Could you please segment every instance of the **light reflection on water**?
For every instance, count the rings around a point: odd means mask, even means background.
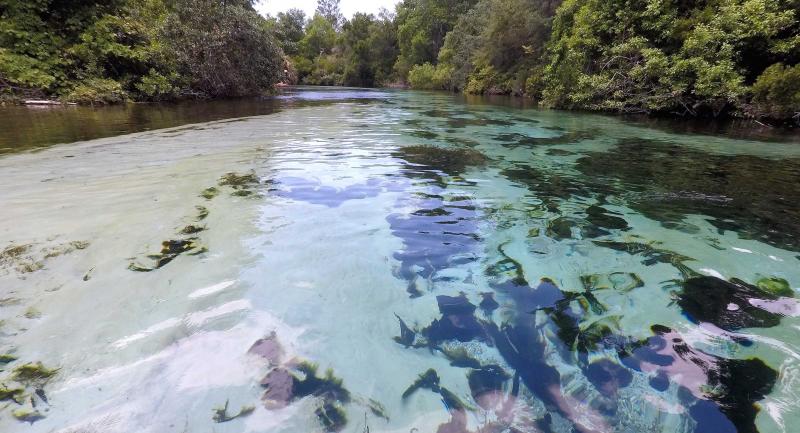
[[[765,143],[716,136],[679,135],[608,117],[462,103],[447,94],[386,91],[299,89],[245,108],[221,105],[181,116],[173,110],[165,124],[151,120],[89,132],[106,138],[23,153],[17,150],[80,137],[54,126],[51,136],[26,143],[1,159],[3,217],[0,227],[0,354],[10,354],[0,374],[6,395],[0,418],[2,431],[195,432],[383,431],[388,432],[788,432],[800,419],[797,397],[800,261],[800,146],[789,141]],[[115,136],[119,133],[266,112],[272,114]]]

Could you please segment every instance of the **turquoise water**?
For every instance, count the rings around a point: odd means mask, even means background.
[[[294,89],[261,105],[170,117],[166,123],[120,121],[121,133],[245,113],[253,115],[114,136],[114,129],[99,128],[94,140],[43,146],[69,137],[60,126],[52,139],[39,139],[0,156],[0,204],[0,356],[0,431],[29,432],[663,432],[791,432],[800,419],[800,308],[796,299],[800,285],[800,143],[790,137],[766,141],[721,134],[682,133],[610,117],[475,103],[445,94],[386,91]]]

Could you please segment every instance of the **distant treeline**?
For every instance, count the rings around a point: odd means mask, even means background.
[[[800,112],[800,0],[404,0],[393,14],[386,12],[377,17],[357,13],[350,21],[342,21],[340,14],[330,13],[332,1],[321,1],[320,12],[308,21],[298,9],[277,16],[276,32],[285,52],[291,57],[300,83],[367,86],[406,83],[418,89],[444,89],[475,94],[492,93],[530,96],[549,107],[639,113],[661,113],[712,117],[727,115],[789,119]]]
[[[800,0],[403,0],[394,11],[384,11],[377,16],[360,13],[345,21],[336,0],[319,0],[317,11],[311,18],[296,8],[272,17],[258,16],[249,0],[108,0],[90,3],[74,0],[0,0],[0,86],[10,93],[22,89],[77,100],[124,98],[154,100],[196,95],[219,96],[253,94],[281,81],[306,84],[364,86],[408,85],[420,89],[439,89],[478,94],[511,94],[535,98],[547,107],[639,113],[661,113],[691,116],[736,116],[800,121]]]

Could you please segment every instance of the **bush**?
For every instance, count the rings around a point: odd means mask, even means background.
[[[439,68],[429,63],[413,66],[409,72],[408,77],[408,82],[412,88],[422,90],[437,90],[446,89],[449,81],[449,77],[447,69],[443,68]]]
[[[65,95],[64,99],[68,101],[83,104],[111,104],[123,102],[129,99],[127,92],[124,91],[120,83],[109,79],[93,78],[85,81],[79,84],[72,90]]]
[[[769,67],[759,76],[752,88],[754,110],[756,116],[764,116],[779,119],[788,119],[800,112],[800,64],[791,67],[778,63]]]
[[[144,99],[155,101],[159,101],[171,99],[176,95],[177,89],[173,83],[177,80],[177,76],[167,77],[152,69],[151,69],[148,74],[142,77],[140,82],[135,84],[136,89]]]

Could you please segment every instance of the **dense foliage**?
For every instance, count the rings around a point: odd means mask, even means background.
[[[215,97],[251,94],[269,89],[283,77],[283,55],[265,19],[256,13],[250,0],[106,0],[91,2],[72,0],[0,0],[0,91],[4,97],[36,96],[58,96],[76,102],[118,102],[130,99],[143,100],[162,100],[186,95]]]
[[[661,113],[712,117],[727,115],[800,120],[800,0],[624,0],[611,2],[600,0],[402,0],[393,16],[385,12],[380,18],[358,14],[339,28],[338,0],[321,1],[316,15],[306,22],[299,10],[277,16],[279,34],[293,34],[283,39],[284,49],[297,45],[307,48],[290,52],[301,82],[311,84],[383,85],[402,82],[419,89],[444,89],[475,94],[488,93],[532,96],[550,107],[638,113]],[[304,34],[289,32],[302,27]]]
[[[727,115],[800,120],[800,0],[619,0],[401,0],[393,13],[385,10],[377,16],[359,13],[347,20],[342,16],[338,0],[319,0],[313,17],[296,8],[269,18],[255,13],[252,0],[105,0],[91,3],[74,0],[0,0],[0,89],[7,93],[31,92],[80,101],[159,100],[184,95],[224,96],[254,94],[280,81],[319,85],[378,86],[407,84],[418,89],[445,89],[458,92],[510,94],[534,97],[549,107],[639,113],[660,113],[713,117]]]

